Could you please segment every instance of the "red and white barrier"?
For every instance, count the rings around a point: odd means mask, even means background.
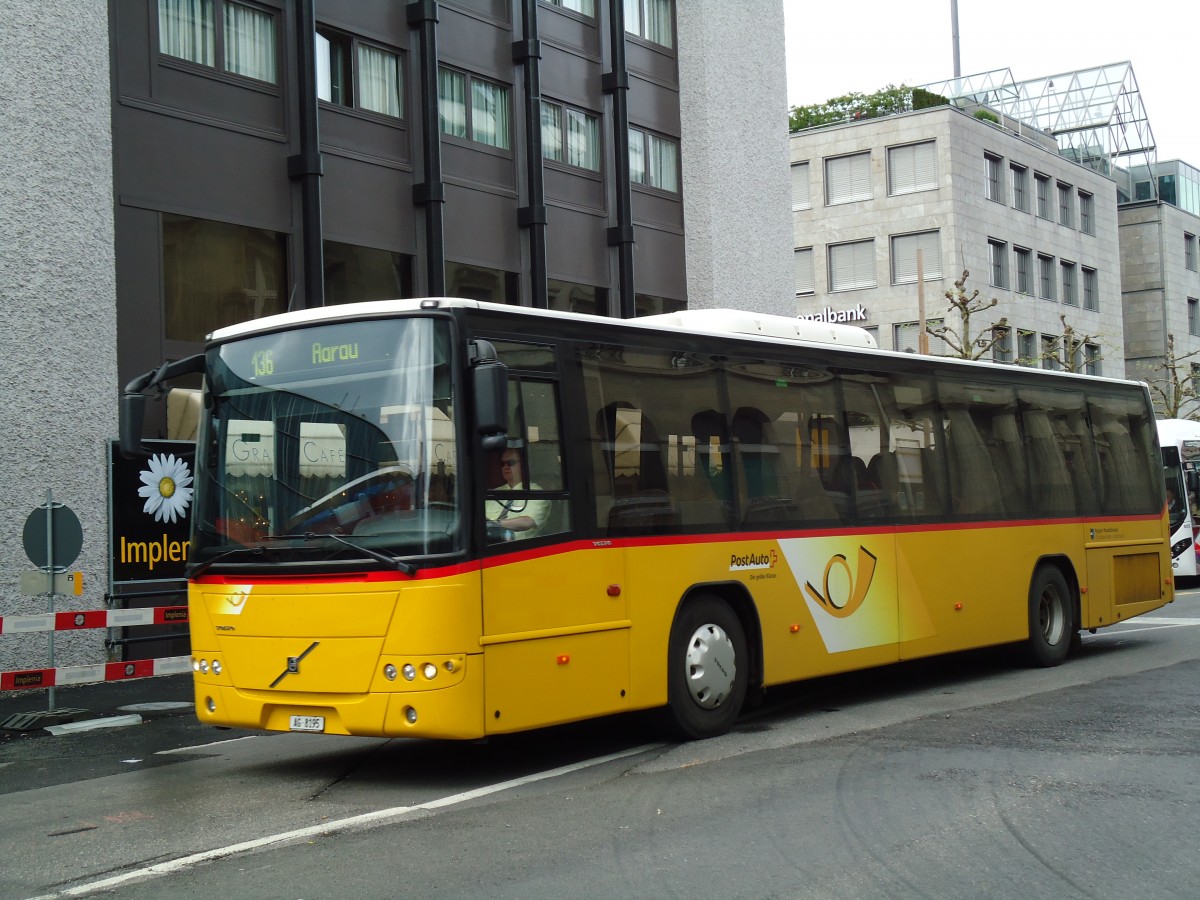
[[[19,616],[0,617],[0,634],[6,634],[77,630],[95,628],[130,627],[148,625],[180,624],[188,622],[188,607],[179,606],[127,609],[117,609],[51,613]]]
[[[155,676],[181,674],[191,671],[191,657],[182,656],[82,666],[0,672],[0,690],[16,690],[30,688],[44,688],[118,681]]]
[[[0,690],[39,688],[117,681],[162,675],[182,674],[191,670],[191,658],[186,656],[80,666],[19,670],[0,672]],[[0,634],[76,631],[86,629],[129,627],[152,625],[185,624],[189,621],[187,605],[176,606],[61,612],[32,615],[0,617]]]

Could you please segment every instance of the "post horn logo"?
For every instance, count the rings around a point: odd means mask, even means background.
[[[863,604],[871,585],[878,558],[860,545],[858,557],[857,574],[852,573],[845,554],[835,554],[826,565],[823,581],[823,593],[819,591],[809,582],[805,582],[805,590],[811,599],[836,618],[848,618]],[[830,576],[836,565],[844,569],[848,590],[843,597],[841,591],[835,593],[830,586]]]

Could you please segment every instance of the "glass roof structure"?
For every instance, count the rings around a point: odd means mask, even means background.
[[[925,90],[947,97],[955,104],[978,103],[999,111],[1016,122],[1018,130],[1023,126],[1035,128],[1055,137],[1061,155],[1111,176],[1119,160],[1123,166],[1139,163],[1152,167],[1156,161],[1155,142],[1131,64],[1126,61],[1019,82],[1013,80],[1010,69],[1001,69],[923,86]]]

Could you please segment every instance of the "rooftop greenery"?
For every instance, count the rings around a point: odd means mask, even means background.
[[[898,86],[890,85],[871,94],[853,92],[843,96],[831,98],[823,103],[806,106],[795,106],[791,108],[789,119],[790,131],[860,119],[891,115],[912,110],[947,104],[948,98],[917,88],[912,88],[902,84]]]

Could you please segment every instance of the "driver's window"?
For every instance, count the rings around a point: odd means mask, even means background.
[[[496,342],[498,356],[510,368],[508,445],[503,449],[489,455],[486,476],[486,510],[489,541],[519,540],[568,531],[569,523],[557,387],[557,382],[533,375],[553,368],[553,353],[549,347]]]

